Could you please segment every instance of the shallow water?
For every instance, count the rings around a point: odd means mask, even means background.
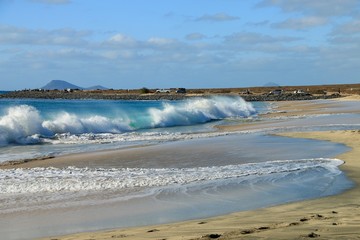
[[[2,193],[10,192],[2,196],[2,207],[0,211],[0,234],[8,239],[24,239],[49,235],[54,235],[107,228],[145,225],[200,218],[294,201],[335,194],[350,188],[352,184],[337,167],[342,162],[330,158],[349,149],[345,146],[330,142],[269,136],[240,134],[206,139],[190,140],[146,147],[133,151],[134,155],[129,162],[122,158],[117,161],[104,159],[88,163],[88,169],[81,165],[67,169],[40,168],[32,170],[2,171]],[[11,227],[16,221],[16,229]]]
[[[105,149],[118,148],[192,138],[195,133],[203,132],[202,137],[207,137],[215,134],[213,126],[225,119],[236,119],[240,121],[250,118],[263,110],[266,106],[262,103],[250,104],[237,97],[213,97],[211,98],[201,98],[178,101],[116,101],[94,100],[31,100],[23,99],[13,100],[0,99],[0,147],[1,151],[0,162],[60,155],[72,153],[93,151]]]
[[[352,187],[352,183],[338,168],[341,161],[332,158],[350,149],[342,145],[330,142],[272,136],[266,134],[292,130],[300,131],[350,129],[359,128],[359,114],[347,113],[282,119],[265,127],[233,133],[219,132],[214,131],[213,127],[218,124],[239,124],[249,121],[269,122],[268,118],[256,118],[256,112],[266,111],[266,106],[260,103],[256,108],[254,115],[244,116],[242,110],[235,116],[229,115],[222,119],[211,119],[201,125],[197,121],[204,113],[225,112],[215,101],[202,102],[202,113],[191,119],[197,120],[186,126],[170,126],[159,128],[150,128],[118,133],[59,133],[56,138],[48,136],[40,138],[40,142],[11,143],[1,148],[0,161],[22,158],[44,154],[58,154],[76,152],[85,152],[104,149],[121,149],[110,156],[87,159],[73,163],[73,167],[4,170],[0,170],[0,236],[5,239],[24,239],[117,227],[137,226],[200,218],[324,196],[336,194]],[[175,116],[187,114],[193,116],[192,108],[185,108],[183,103],[176,103],[172,106],[156,102],[153,107],[168,120]],[[40,126],[51,118],[50,111],[56,111],[51,101],[46,104],[47,114],[43,114],[44,108],[37,112],[25,107],[26,113],[39,120]],[[25,118],[20,122],[4,109],[1,121],[25,127],[33,126]],[[75,123],[89,124],[88,118],[78,113]],[[358,109],[358,104],[345,103],[338,108],[349,109]],[[110,118],[115,114],[102,109],[93,111],[103,111],[106,118]],[[180,112],[173,109],[176,104],[180,105]],[[57,106],[65,103],[61,101],[53,103]],[[24,131],[18,135],[22,140]],[[53,119],[53,123],[60,124]],[[240,101],[243,106],[248,106]],[[68,108],[70,102],[66,102]],[[46,138],[47,143],[42,142]]]
[[[244,180],[240,178],[234,180],[212,181],[201,184],[191,184],[187,186],[181,186],[158,189],[151,195],[145,195],[130,200],[119,199],[98,205],[89,204],[85,207],[80,206],[67,208],[59,210],[37,211],[26,214],[10,215],[1,218],[1,236],[7,239],[26,239],[33,237],[71,233],[81,231],[90,231],[108,228],[136,226],[162,223],[208,217],[237,211],[253,209],[288,202],[335,194],[341,189],[348,189],[351,185],[343,175],[329,176],[328,172],[322,169],[315,169],[302,174],[294,173],[275,175],[264,177],[255,177]],[[319,174],[324,176],[319,178]]]

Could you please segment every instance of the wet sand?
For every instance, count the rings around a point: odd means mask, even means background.
[[[239,131],[271,128],[280,123],[286,121],[284,118],[294,118],[312,115],[317,115],[352,113],[360,114],[360,107],[350,108],[345,108],[342,102],[347,102],[349,101],[356,102],[360,101],[360,97],[356,95],[342,98],[339,98],[339,100],[317,101],[288,101],[272,103],[274,108],[274,111],[263,116],[268,120],[264,121],[245,123],[240,125],[228,126],[216,126],[221,131]]]
[[[48,239],[160,239],[210,239],[215,237],[221,235],[221,239],[254,239],[258,238],[271,239],[300,239],[312,237],[316,237],[319,239],[358,239],[360,232],[359,226],[360,222],[360,190],[359,186],[360,180],[360,131],[329,131],[327,132],[295,133],[284,133],[283,136],[319,139],[343,143],[352,148],[350,152],[339,155],[338,158],[344,160],[345,164],[340,168],[355,182],[356,187],[339,195],[322,198],[314,200],[305,201],[250,211],[240,212],[218,217],[197,220],[178,223],[125,229],[101,231],[94,233],[83,233],[60,237],[44,238]]]
[[[236,125],[216,126],[219,130],[224,132],[243,131],[261,129],[271,128],[277,125],[282,125],[283,117],[299,117],[307,115],[318,114],[343,113],[360,113],[360,107],[355,109],[345,109],[341,107],[341,101],[360,101],[360,96],[350,96],[343,98],[338,98],[342,100],[312,101],[297,101],[275,102],[276,107],[275,111],[265,115],[266,121],[257,121]],[[126,162],[130,162],[137,158],[146,156],[149,157],[155,157],[159,150],[157,146],[143,148],[143,146],[137,146],[124,149],[119,149],[99,151],[95,152],[70,154],[62,156],[53,157],[38,159],[30,159],[25,162],[21,161],[13,165],[2,165],[0,168],[6,169],[19,167],[24,168],[43,167],[47,167],[51,166],[60,168],[69,166],[86,167],[93,164],[97,165],[98,162],[103,162],[103,159],[107,159],[107,162],[115,162],[119,161]],[[171,155],[174,150],[170,148],[168,155]],[[162,152],[166,151],[162,145],[161,150]]]
[[[357,239],[360,234],[360,190],[359,186],[360,180],[360,130],[309,132],[301,133],[281,133],[282,136],[325,140],[342,143],[352,148],[352,150],[336,157],[346,162],[341,168],[354,183],[355,187],[339,195],[304,201],[250,211],[245,211],[217,217],[176,223],[142,227],[75,234],[67,236],[46,238],[45,239],[151,239],[240,239],[305,239],[309,238],[326,239]],[[302,115],[336,112],[338,100],[329,103],[305,102],[287,102],[279,103],[278,112],[273,114],[274,118],[285,114]],[[243,130],[249,128],[260,127],[258,122],[246,125],[221,127],[221,130]],[[63,161],[67,164],[77,159],[64,157]],[[360,98],[356,96],[346,100],[356,101]],[[347,112],[359,113],[356,109]],[[45,164],[47,160],[41,161],[41,165]]]

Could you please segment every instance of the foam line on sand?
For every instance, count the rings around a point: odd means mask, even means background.
[[[160,225],[82,233],[59,237],[44,238],[47,239],[78,239],[82,240],[89,239],[163,239],[171,240],[184,239],[280,239],[305,239],[309,238],[326,239],[357,239],[360,234],[360,190],[359,186],[360,180],[360,130],[349,130],[345,131],[308,132],[304,133],[282,133],[281,135],[287,137],[295,137],[316,139],[332,141],[345,144],[351,148],[352,150],[336,157],[345,161],[341,168],[347,175],[355,183],[355,187],[341,194],[317,199],[304,201],[250,211],[240,212],[212,218],[188,221],[184,222]]]

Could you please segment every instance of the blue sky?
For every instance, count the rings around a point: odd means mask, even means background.
[[[360,1],[354,0],[155,0],[0,0],[0,89],[7,90],[41,87],[53,79],[61,79],[83,87],[102,85],[109,88],[122,89],[147,87],[156,88],[184,87],[189,88],[215,88],[261,86],[271,81],[282,85],[304,85],[344,83],[360,83]]]

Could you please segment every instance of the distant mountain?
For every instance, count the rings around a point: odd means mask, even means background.
[[[90,87],[84,89],[86,90],[105,90],[109,89],[100,85],[95,85],[97,86],[94,86]]]
[[[279,87],[280,85],[276,83],[272,82],[267,82],[269,83],[264,84],[264,87]]]
[[[60,80],[52,80],[47,84],[40,89],[51,90],[53,90],[58,89],[56,90],[72,89],[91,90],[105,90],[108,88],[98,85],[87,88],[81,87],[70,83],[66,81]]]
[[[56,90],[73,89],[83,89],[83,88],[70,83],[62,80],[52,80],[47,84],[40,89],[51,90],[53,90],[58,89]]]

